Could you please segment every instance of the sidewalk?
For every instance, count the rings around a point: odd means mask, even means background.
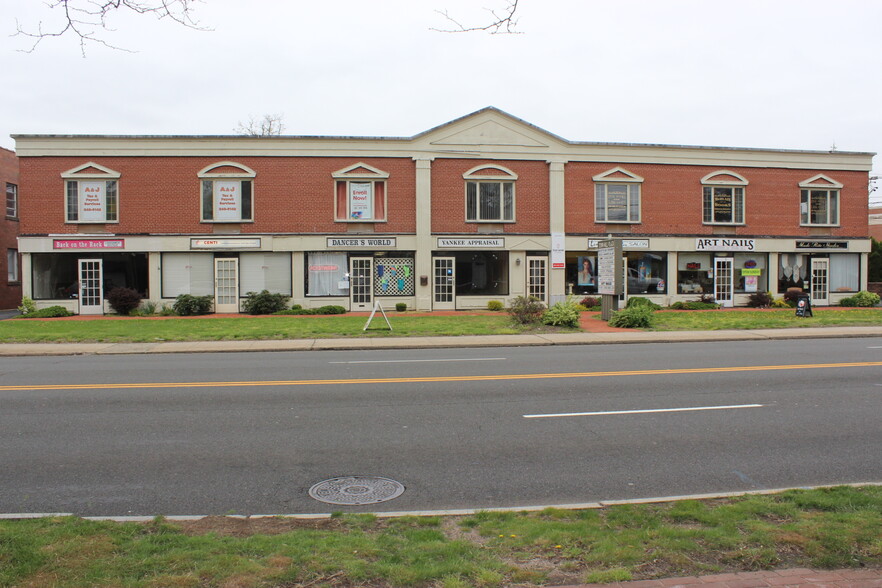
[[[602,586],[616,586],[624,588],[657,588],[690,587],[713,588],[819,587],[856,588],[882,588],[882,570],[877,569],[813,570],[804,568],[719,574],[697,577],[686,577],[636,581],[607,584],[592,584],[561,586],[557,588],[598,588]]]
[[[844,327],[820,327],[785,329],[649,332],[610,328],[604,322],[590,321],[592,332],[534,335],[495,335],[440,337],[392,337],[276,340],[167,342],[147,343],[50,343],[0,344],[0,356],[42,356],[95,354],[100,355],[155,353],[205,353],[228,352],[337,350],[462,348],[656,343],[708,342],[719,341],[756,341],[819,338],[869,337],[882,336],[882,326]]]

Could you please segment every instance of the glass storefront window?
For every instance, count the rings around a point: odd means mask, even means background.
[[[702,294],[714,292],[713,263],[713,258],[712,254],[692,253],[680,253],[678,256],[677,289],[678,294]]]
[[[509,275],[508,271],[509,255],[507,251],[483,251],[467,252],[461,251],[450,254],[445,252],[444,257],[455,257],[456,296],[465,296],[490,295],[497,296],[509,294]]]
[[[85,253],[81,254],[32,254],[32,298],[38,300],[75,298],[79,295],[78,275],[78,258],[102,259],[103,285],[105,294],[116,287],[124,287],[133,289],[140,293],[142,297],[146,297],[148,292],[148,270],[147,255],[143,253],[128,253],[100,254]]]
[[[636,295],[644,295],[664,294],[667,290],[667,253],[653,252],[625,252],[627,266],[626,272],[627,278],[627,294],[631,296]]]
[[[735,279],[734,288],[735,293],[745,293],[749,294],[759,292],[766,292],[768,289],[768,258],[767,254],[746,253],[737,253],[733,254],[734,262]]]
[[[860,279],[860,254],[832,254],[829,256],[830,264],[830,292],[855,292],[859,291]]]
[[[306,256],[306,273],[307,277],[306,292],[307,296],[349,296],[348,279],[348,258],[347,253],[331,252],[309,252]]]

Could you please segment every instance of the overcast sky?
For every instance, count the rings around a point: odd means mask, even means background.
[[[239,122],[268,113],[284,115],[285,135],[411,136],[484,107],[494,106],[569,140],[825,150],[882,152],[882,1],[871,0],[519,0],[518,35],[448,34],[429,30],[451,26],[436,10],[446,10],[466,24],[487,22],[486,8],[504,9],[507,0],[251,0],[210,0],[197,4],[195,16],[208,31],[196,31],[148,16],[117,14],[108,21],[115,32],[98,32],[105,40],[134,52],[89,45],[83,58],[76,38],[47,39],[29,54],[30,40],[12,35],[17,27],[50,29],[60,16],[37,0],[0,0],[0,73],[0,147],[15,148],[9,134],[233,134]]]

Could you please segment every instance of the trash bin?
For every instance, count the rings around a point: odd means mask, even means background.
[[[796,316],[804,318],[813,316],[811,305],[811,297],[808,293],[797,294],[796,303]]]

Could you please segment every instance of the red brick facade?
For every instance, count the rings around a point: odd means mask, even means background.
[[[0,224],[0,248],[2,248],[2,257],[0,257],[0,275],[2,279],[0,290],[0,309],[12,309],[20,305],[22,295],[20,254],[16,258],[18,281],[9,282],[8,250],[18,250],[17,239],[19,232],[19,219],[14,217],[10,218],[4,214],[3,220]],[[18,203],[20,216],[21,192],[19,181],[19,163],[14,152],[0,148],[0,189],[5,197],[8,183],[18,187]]]

